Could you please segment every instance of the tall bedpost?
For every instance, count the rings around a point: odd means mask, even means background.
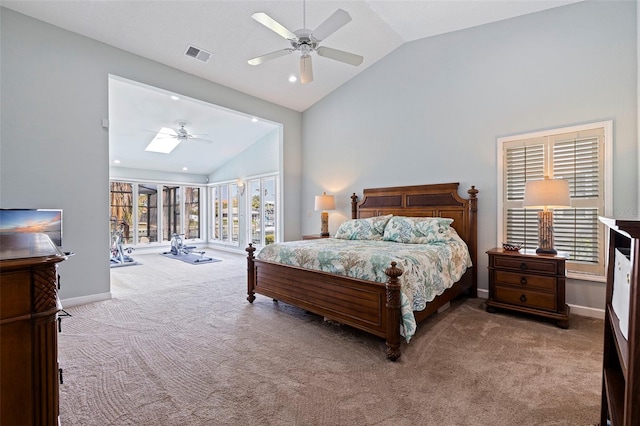
[[[351,197],[351,218],[353,219],[357,219],[357,202],[358,198],[356,194],[354,192]]]
[[[476,298],[477,296],[477,271],[478,267],[477,262],[477,195],[479,191],[473,186],[470,187],[472,188],[467,191],[469,195],[469,210],[470,218],[469,222],[471,227],[470,238],[468,242],[471,252],[471,256],[473,265],[472,276],[473,284],[469,291],[469,296]]]
[[[400,345],[401,338],[400,333],[401,309],[401,297],[400,292],[401,286],[398,278],[402,275],[403,271],[395,266],[398,264],[395,261],[391,263],[391,267],[386,269],[385,273],[389,278],[386,284],[386,292],[387,300],[386,304],[387,316],[387,328],[386,332],[387,338],[386,342],[387,348],[387,358],[392,361],[396,361],[401,356]]]
[[[256,249],[250,242],[249,245],[245,250],[248,252],[247,263],[247,272],[248,270],[247,279],[247,299],[251,304],[255,299],[255,295],[254,291],[255,285],[255,272],[254,257],[254,253]]]

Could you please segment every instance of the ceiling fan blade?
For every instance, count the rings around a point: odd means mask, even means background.
[[[304,84],[312,82],[313,80],[312,62],[310,54],[305,54],[300,57],[300,75],[301,83]]]
[[[356,66],[360,65],[364,61],[362,56],[335,49],[321,46],[316,49],[318,55],[339,61],[345,63]]]
[[[211,140],[195,137],[191,137],[193,138],[189,138],[189,141],[193,141],[197,142],[210,144],[214,142]]]
[[[297,40],[297,36],[292,32],[283,26],[265,13],[261,12],[256,12],[251,17],[255,20],[268,28],[286,39],[291,40]]]
[[[323,40],[345,25],[352,20],[352,19],[348,12],[341,9],[338,9],[328,18],[315,29],[312,33],[312,37],[317,41]]]
[[[284,49],[276,51],[248,60],[248,64],[256,66],[270,60],[292,53],[295,49],[287,48],[289,49]]]

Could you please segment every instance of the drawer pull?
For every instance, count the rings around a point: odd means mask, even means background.
[[[527,270],[527,264],[524,262],[522,262],[520,266],[520,269],[524,271]]]
[[[525,302],[527,301],[527,298],[525,294],[522,294],[520,297],[520,301],[524,303]]]
[[[527,278],[523,276],[522,276],[520,280],[520,284],[525,285],[527,284]]]

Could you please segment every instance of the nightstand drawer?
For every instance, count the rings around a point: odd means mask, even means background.
[[[495,288],[495,300],[498,302],[502,302],[516,305],[525,306],[552,311],[556,311],[557,307],[555,294],[544,293],[496,285]]]
[[[557,283],[556,277],[531,275],[527,275],[519,273],[496,270],[495,273],[495,283],[510,284],[525,287],[523,290],[530,287],[552,291],[556,291]]]
[[[539,273],[556,274],[560,273],[564,274],[564,271],[558,271],[558,263],[554,262],[541,261],[537,260],[520,258],[496,256],[494,259],[494,266],[504,268],[515,269],[520,271],[523,273]]]

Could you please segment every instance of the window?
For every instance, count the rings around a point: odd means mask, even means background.
[[[251,213],[251,219],[249,224],[249,228],[250,241],[256,245],[267,245],[275,242],[276,232],[276,178],[272,176],[262,178],[252,179],[248,181],[248,191],[249,196],[247,201],[249,205],[248,209]]]
[[[179,186],[163,186],[163,200],[162,198],[163,205],[163,241],[170,241],[174,233],[175,234],[183,234],[183,228],[181,222],[180,188]]]
[[[202,222],[201,206],[202,187],[188,186],[164,185],[160,183],[142,183],[110,181],[110,206],[111,228],[112,235],[117,231],[122,233],[124,243],[146,244],[170,241],[174,233],[185,235],[185,239],[200,239]]]
[[[138,230],[137,234],[138,238],[138,243],[144,243],[157,242],[157,210],[158,206],[157,185],[145,185],[139,184],[138,189]]]
[[[185,187],[185,203],[186,221],[187,219],[185,238],[188,239],[193,239],[200,238],[200,188],[194,187]]]
[[[546,177],[569,180],[572,207],[567,209],[555,209],[554,214],[555,249],[568,254],[567,269],[570,273],[604,276],[605,230],[597,217],[605,214],[605,206],[610,205],[610,167],[605,166],[610,158],[612,122],[602,122],[498,139],[499,188],[498,225],[498,238],[500,242],[522,243],[525,249],[536,249],[538,242],[537,209],[523,209],[522,203],[526,181],[540,180]]]
[[[237,183],[230,183],[226,184],[222,184],[211,187],[211,195],[213,216],[214,216],[212,233],[211,234],[215,240],[234,243],[235,245],[239,245],[239,193]]]
[[[130,233],[133,227],[133,186],[131,183],[119,182],[111,182],[110,195],[110,230],[112,235],[118,231],[122,233],[122,243],[127,244],[131,242],[130,237]]]

